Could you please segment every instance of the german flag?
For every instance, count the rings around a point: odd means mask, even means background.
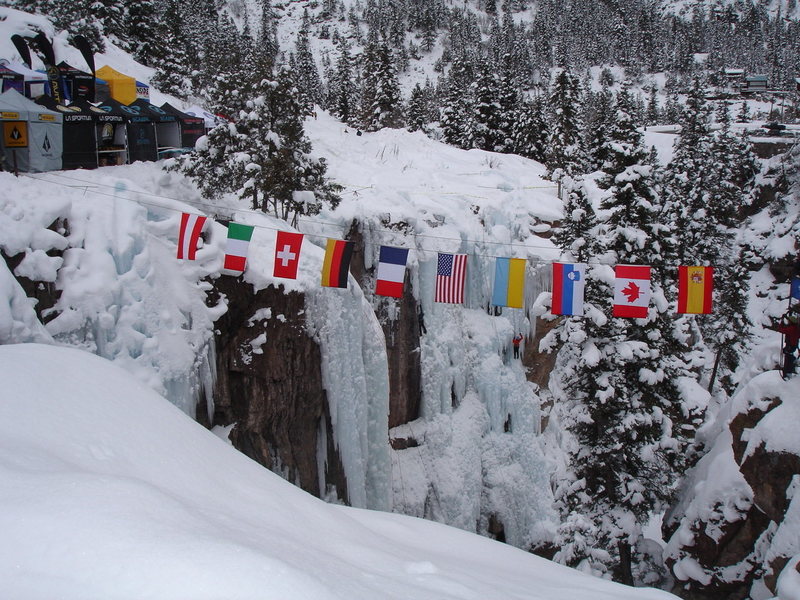
[[[327,287],[347,288],[350,261],[352,256],[354,243],[350,241],[332,239],[328,239],[322,272],[322,286]]]
[[[697,266],[679,266],[679,275],[678,314],[708,314],[712,312],[713,267]]]

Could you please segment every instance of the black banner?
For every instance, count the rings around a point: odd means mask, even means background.
[[[42,55],[50,85],[52,98],[59,104],[64,104],[64,94],[62,93],[60,71],[56,65],[54,51],[51,43],[42,32],[33,37]]]
[[[91,46],[87,39],[81,35],[75,35],[71,44],[80,51],[92,75],[96,75],[95,63]]]
[[[17,34],[11,35],[11,40],[18,52],[21,58],[23,63],[30,69],[32,64],[30,50],[24,38]]]

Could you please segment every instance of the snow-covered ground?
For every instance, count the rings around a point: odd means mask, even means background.
[[[280,599],[476,599],[665,600],[674,596],[653,590],[627,588],[567,569],[509,546],[434,523],[408,517],[325,504],[262,468],[230,447],[111,362],[80,350],[35,344],[0,346],[0,480],[0,597],[35,599],[193,598]]]

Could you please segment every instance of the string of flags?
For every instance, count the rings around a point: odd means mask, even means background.
[[[646,318],[652,294],[650,266],[634,265],[616,265],[615,270],[613,317]],[[587,265],[583,263],[565,263],[553,262],[552,267],[552,315],[582,316],[584,312],[584,297]],[[707,314],[712,312],[713,266],[679,266],[678,271],[678,314]],[[499,307],[524,308],[526,259],[497,257],[491,304]],[[468,254],[451,254],[438,252],[434,302],[463,304]],[[375,295],[399,298],[403,295],[408,249],[381,245],[376,276]],[[325,287],[346,288],[354,245],[352,241],[327,239],[320,284]],[[279,278],[296,279],[304,234],[278,230],[276,238],[273,276]],[[240,276],[245,270],[248,250],[255,226],[233,223],[229,223],[223,269],[227,273]],[[181,218],[177,254],[178,259],[195,260],[198,242],[207,217],[183,212]]]

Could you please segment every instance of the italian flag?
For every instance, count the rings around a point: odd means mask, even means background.
[[[228,227],[228,235],[223,270],[234,275],[241,275],[245,269],[248,250],[254,227],[252,226],[231,222]]]

